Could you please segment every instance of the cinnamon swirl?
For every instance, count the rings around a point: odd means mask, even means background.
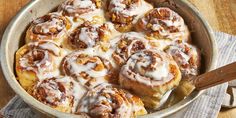
[[[125,33],[115,39],[116,41],[118,38],[118,42],[115,45],[115,50],[112,55],[112,56],[116,63],[117,64],[121,66],[124,64],[131,55],[137,52],[145,49],[149,49],[150,47],[148,42],[144,37],[142,34],[134,32],[128,32],[130,33]]]
[[[62,63],[62,69],[64,73],[65,74],[74,78],[86,87],[91,88],[99,84],[103,83],[112,82],[111,77],[113,76],[114,78],[114,73],[113,68],[109,60],[103,58],[99,56],[93,55],[93,50],[86,50],[84,51],[80,51],[74,52],[70,54],[65,57]]]
[[[160,102],[165,93],[169,92],[172,89],[178,85],[181,78],[181,73],[178,66],[171,56],[167,54],[162,51],[156,50],[143,50],[145,51],[138,52],[132,55],[127,62],[121,69],[119,77],[119,82],[121,86],[127,89],[132,91],[140,97],[143,101],[146,107],[151,109],[155,109],[159,107],[160,106]]]
[[[168,54],[172,55],[172,56],[177,63],[180,68],[181,72],[182,72],[183,78],[191,76],[195,76],[199,74],[200,63],[201,59],[200,50],[198,49],[194,46],[190,44],[182,42],[178,42],[176,43],[171,45],[165,50]]]
[[[66,0],[65,2],[61,4],[58,8],[59,13],[60,12],[65,16],[72,17],[73,19],[73,21],[78,21],[76,20],[81,19],[85,21],[102,22],[104,22],[105,18],[104,17],[104,13],[101,8],[102,6],[103,1],[101,0]]]
[[[58,69],[63,56],[65,53],[63,50],[54,43],[47,41],[38,41],[40,42],[35,42],[29,43],[24,46],[17,51],[16,54],[16,72],[18,77],[17,78],[19,81],[22,87],[27,90],[33,86],[35,85],[35,83],[46,78],[50,78],[56,75],[59,75],[59,69]]]
[[[98,86],[91,90],[83,97],[78,106],[78,113],[87,113],[90,117],[103,118],[133,118],[139,115],[143,115],[147,113],[142,102],[139,97],[134,96],[126,91],[108,84],[102,84]]]
[[[80,50],[89,48],[93,48],[96,46],[100,45],[104,51],[107,50],[108,47],[106,47],[108,44],[113,32],[114,28],[112,24],[111,23],[97,24],[91,24],[90,22],[86,22],[80,26],[72,32],[66,40],[65,40],[63,44],[65,48],[67,48],[70,50]]]
[[[31,93],[33,97],[34,97],[41,102],[59,111],[65,112],[68,113],[74,113],[78,104],[78,103],[81,98],[86,92],[86,90],[72,79],[73,78],[67,77],[62,77],[64,76],[60,77],[56,77],[44,80],[34,87],[34,89],[32,93]]]
[[[143,18],[139,19],[136,25],[136,30],[138,31],[145,32],[146,35],[151,39],[164,39],[179,40],[188,41],[190,37],[189,31],[182,18],[182,17],[175,12],[170,9],[165,7],[160,7],[162,8],[156,8],[152,10],[145,14],[145,15]]]
[[[50,13],[37,19],[33,21],[27,31],[26,36],[26,43],[33,42],[31,41],[47,40],[51,40],[58,43],[59,44],[66,35],[66,34],[71,28],[71,23],[66,17],[62,16],[58,13]]]
[[[146,12],[153,8],[153,6],[152,6],[143,0],[110,0],[108,4],[108,15],[112,22],[115,23],[116,29],[121,32],[130,31],[132,27],[133,23],[134,25],[136,21],[137,23],[137,19]]]

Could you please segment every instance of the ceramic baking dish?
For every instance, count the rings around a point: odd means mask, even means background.
[[[43,114],[48,116],[61,117],[80,117],[77,115],[69,114],[57,111],[47,106],[40,102],[35,99],[24,90],[20,85],[16,79],[14,68],[14,61],[15,53],[24,43],[25,31],[32,20],[40,16],[42,16],[54,9],[64,0],[32,0],[29,4],[24,7],[12,20],[5,32],[2,40],[1,49],[1,65],[6,79],[13,90],[28,104],[33,108],[39,111]],[[185,0],[149,0],[149,1],[154,3],[155,7],[164,6],[169,7],[181,15],[184,19],[190,30],[193,42],[196,45],[201,49],[202,55],[202,73],[206,72],[215,68],[216,64],[217,49],[211,28],[209,26],[206,21],[202,18],[197,10],[189,3]],[[143,116],[141,117],[155,117],[157,116],[162,117],[167,116],[183,108],[192,102],[201,95],[205,91],[195,91],[185,99],[174,105],[168,108]],[[159,3],[158,1],[163,1]]]

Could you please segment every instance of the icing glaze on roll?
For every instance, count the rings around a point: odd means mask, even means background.
[[[41,79],[45,78],[49,78],[47,77],[48,73],[46,72],[50,71],[54,71],[52,70],[56,67],[54,67],[53,60],[57,60],[55,58],[55,56],[60,56],[60,48],[56,45],[50,42],[34,42],[36,43],[31,43],[30,42],[29,47],[33,48],[33,50],[27,53],[20,58],[19,63],[20,65],[18,66],[22,67],[22,69],[29,71],[34,71],[39,75],[44,75],[46,76]],[[60,60],[62,59],[57,59]]]
[[[152,109],[156,109],[160,107],[163,103],[161,103],[162,98],[165,94],[165,93],[178,86],[179,82],[181,79],[181,73],[178,66],[171,56],[164,52],[159,50],[147,49],[142,51],[141,51],[134,54],[129,58],[127,62],[121,69],[119,77],[119,84],[124,88],[130,90],[139,96],[143,101],[146,107]]]
[[[87,13],[94,11],[99,8],[101,7],[101,0],[68,0],[66,1],[58,7],[59,11],[62,11],[63,14],[65,15],[78,17],[79,15]]]
[[[135,117],[138,115],[142,115],[146,114],[146,111],[141,100],[126,91],[108,84],[101,84],[88,92],[82,99],[80,103],[79,102],[78,111],[80,113],[86,113],[90,115],[92,117],[106,118],[107,117],[122,118],[126,118]]]
[[[47,41],[41,41],[37,42],[33,42],[28,44],[24,46],[19,50],[17,51],[16,56],[16,70],[18,78],[22,86],[28,89],[29,88],[38,81],[46,78],[50,78],[56,76],[60,74],[59,69],[58,69],[63,56],[65,53],[61,48],[54,43]]]
[[[32,93],[33,96],[40,101],[47,105],[60,111],[70,113],[74,113],[78,104],[79,101],[83,95],[86,91],[86,90],[71,78],[69,77],[53,77],[55,78],[46,79],[41,82],[37,85],[36,85],[34,90]]]
[[[118,65],[120,65],[124,64],[129,57],[133,54],[137,52],[145,49],[149,49],[150,47],[148,42],[144,37],[142,34],[137,33],[133,32],[128,32],[130,33],[125,33],[120,36],[118,36],[115,40],[114,38],[114,42],[118,42],[114,44],[115,46],[115,50],[112,55],[113,58]],[[115,41],[116,40],[118,41]]]
[[[146,50],[144,51],[138,52],[131,56],[127,62],[127,64],[122,67],[122,72],[129,74],[131,73],[135,75],[133,79],[135,79],[140,82],[148,85],[153,84],[160,85],[169,81],[175,76],[175,73],[171,72],[171,62],[175,66],[176,66],[172,59],[172,62],[169,61],[172,58],[164,53],[165,52],[157,51],[152,51]]]
[[[52,40],[57,42],[60,43],[68,30],[70,30],[70,29],[72,25],[71,23],[66,17],[62,16],[58,13],[50,13],[33,21],[31,25],[27,31],[26,37],[26,41],[27,43],[29,42],[41,40]]]
[[[180,68],[180,69],[184,76],[195,76],[199,74],[200,62],[200,52],[196,47],[186,43],[181,42],[177,42],[177,43],[170,45],[166,50],[166,52],[173,56],[174,60],[176,61]]]
[[[69,46],[70,47],[74,49],[81,49],[92,48],[98,45],[103,46],[104,46],[103,50],[104,49],[105,50],[105,45],[102,44],[108,44],[111,36],[114,29],[113,25],[110,23],[106,23],[99,25],[101,24],[91,24],[88,22],[86,22],[79,27],[70,34],[67,41]]]
[[[90,22],[93,24],[101,24],[105,22],[106,21],[104,16],[104,11],[105,10],[101,9],[103,4],[104,4],[104,1],[100,0],[67,0],[61,4],[58,8],[58,12],[67,17],[74,25],[73,29],[77,28],[79,26],[85,22]]]
[[[162,39],[181,40],[188,41],[189,39],[189,32],[187,27],[184,22],[184,21],[181,16],[180,16],[175,12],[168,8],[162,7],[160,8],[156,8],[147,13],[143,18],[139,19],[138,24],[137,22],[136,29],[139,31],[144,31],[148,37],[153,38]]]
[[[134,1],[126,0],[110,0],[108,4],[108,11],[109,17],[110,17],[112,22],[116,24],[116,28],[121,32],[129,30],[132,26],[131,25],[135,23],[139,17],[149,10],[152,9],[152,6],[147,3],[143,0],[132,0]],[[141,11],[139,10],[142,9]]]
[[[115,73],[113,73],[113,68],[109,61],[99,56],[94,55],[88,52],[90,51],[86,50],[84,51],[80,51],[74,52],[64,58],[64,60],[62,64],[63,71],[66,75],[74,77],[77,80],[84,85],[90,88],[91,87],[93,87],[101,83],[106,83],[113,80],[110,80],[111,76]]]

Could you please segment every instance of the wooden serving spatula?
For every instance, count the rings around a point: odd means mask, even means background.
[[[232,80],[236,79],[236,62],[230,64],[217,69],[203,74],[201,75],[192,77],[188,79],[184,79],[182,80],[177,88],[173,90],[172,94],[170,95],[165,105],[165,107],[171,106],[172,105],[178,102],[183,99],[195,90],[201,90],[209,88],[223,83],[228,82]]]

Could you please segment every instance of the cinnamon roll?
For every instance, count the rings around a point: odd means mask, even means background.
[[[156,50],[143,50],[145,51],[138,52],[132,55],[127,62],[121,69],[119,77],[119,81],[120,85],[124,88],[132,91],[140,97],[143,101],[146,107],[152,109],[157,109],[160,105],[161,100],[164,95],[178,85],[181,78],[181,73],[178,66],[171,56],[167,54],[162,51]]]
[[[109,47],[105,47],[107,46],[112,35],[112,33],[114,29],[113,25],[111,23],[97,24],[91,24],[90,22],[86,22],[72,32],[66,40],[65,40],[63,44],[64,46],[65,47],[71,50],[80,50],[89,48],[93,48],[98,45],[99,45],[103,48],[102,49],[106,50]]]
[[[143,0],[110,0],[108,4],[108,16],[115,25],[117,30],[121,32],[130,31],[132,27],[132,25],[136,23],[138,18],[146,12],[153,8],[154,7]]]
[[[89,115],[90,117],[103,118],[133,118],[139,115],[143,115],[147,113],[141,100],[137,97],[133,95],[122,89],[113,86],[108,84],[102,84],[98,86],[97,86],[91,90],[83,97],[78,106],[78,113],[85,113]]]
[[[65,2],[61,4],[58,8],[58,11],[62,13],[65,16],[72,17],[73,19],[73,21],[78,21],[76,20],[80,19],[87,21],[102,22],[104,22],[105,21],[104,14],[101,8],[102,8],[102,0],[66,0]]]
[[[171,45],[165,50],[168,54],[172,55],[172,56],[177,63],[180,68],[181,71],[184,78],[187,77],[191,76],[195,76],[199,74],[200,63],[201,59],[200,50],[198,49],[194,46],[190,44],[182,42],[178,42],[176,43]]]
[[[47,40],[51,40],[58,43],[59,44],[66,35],[69,29],[70,30],[72,25],[71,23],[66,17],[62,16],[58,13],[50,13],[46,15],[39,18],[38,18],[32,22],[26,33],[26,43],[33,42],[31,41]]]
[[[91,88],[99,84],[104,83],[110,82],[114,81],[110,78],[113,77],[114,77],[114,73],[113,68],[109,60],[103,58],[99,56],[94,55],[92,51],[94,51],[89,49],[90,50],[80,51],[74,52],[70,54],[65,57],[62,63],[62,69],[65,75],[70,76],[74,78],[78,81],[83,85],[89,88]]]
[[[115,45],[115,50],[112,55],[113,58],[118,65],[122,66],[127,60],[131,55],[137,52],[145,49],[149,49],[150,47],[148,42],[144,37],[143,35],[135,32],[128,32],[130,33],[125,33],[115,39],[116,41],[117,39],[119,40]]]
[[[182,18],[182,17],[175,12],[170,9],[165,7],[160,7],[162,8],[156,8],[146,13],[144,17],[139,19],[136,25],[136,30],[138,31],[145,32],[146,35],[151,39],[164,39],[179,40],[188,41],[190,37],[189,31]]]
[[[65,53],[61,48],[54,43],[47,41],[38,41],[40,42],[35,42],[29,43],[24,46],[17,51],[16,54],[16,72],[18,77],[17,78],[19,81],[22,87],[27,90],[36,84],[37,82],[46,78],[50,78],[56,75],[59,75],[59,70],[58,68],[62,59],[62,58]]]
[[[79,101],[86,92],[86,90],[72,79],[73,78],[67,77],[62,77],[57,77],[46,79],[44,80],[34,87],[34,91],[31,93],[33,97],[34,97],[41,102],[59,111],[65,112],[68,113],[74,113],[78,104]]]

